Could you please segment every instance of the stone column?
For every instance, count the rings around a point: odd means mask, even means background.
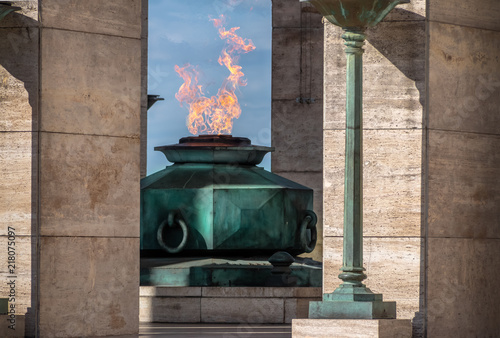
[[[38,192],[38,162],[39,68],[39,34],[38,5],[37,1],[15,2],[23,10],[7,15],[0,23],[0,298],[10,298],[9,307],[12,322],[8,322],[6,316],[1,316],[0,335],[9,334],[22,336],[25,331],[29,335],[34,333],[35,329],[37,301],[37,241],[38,229],[37,214]],[[10,330],[8,325],[14,325]]]
[[[41,0],[40,100],[39,229],[40,234],[39,251],[39,331],[42,336],[82,336],[124,334],[138,332],[139,236],[139,186],[141,91],[141,0],[128,1],[116,0],[96,3],[76,1]]]
[[[497,336],[500,331],[499,312],[500,294],[497,289],[500,266],[500,48],[500,2],[492,0],[465,2],[452,0],[428,1],[428,92],[427,139],[426,146],[428,173],[426,180],[428,203],[426,228],[428,235],[426,298],[428,317],[427,331],[428,337],[449,336],[461,337],[474,336],[480,337]]]
[[[5,228],[15,226],[17,235],[18,275],[18,314],[28,313],[27,335],[58,337],[130,334],[138,332],[139,238],[139,212],[141,77],[141,1],[112,0],[100,3],[76,1],[41,0],[15,2],[24,10],[1,22],[0,31],[8,33],[0,36],[2,84],[0,97],[8,97],[1,105],[2,155],[8,160],[2,161],[1,200],[2,224],[1,235],[6,235]]]
[[[272,47],[272,110],[271,114],[272,134],[272,145],[276,149],[271,156],[272,172],[314,189],[314,210],[318,218],[318,238],[316,248],[313,252],[305,255],[321,262],[323,249],[322,222],[322,197],[323,185],[322,172],[323,68],[323,32],[322,17],[311,5],[287,0],[272,0],[272,22],[273,26]]]

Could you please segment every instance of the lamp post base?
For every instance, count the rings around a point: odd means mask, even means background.
[[[318,301],[309,303],[309,318],[312,319],[396,319],[396,302],[370,301]]]
[[[396,302],[384,302],[382,294],[375,294],[363,284],[359,285],[349,285],[343,284],[332,293],[323,294],[323,301],[310,302],[309,307],[309,318],[314,319],[392,319],[396,318]]]

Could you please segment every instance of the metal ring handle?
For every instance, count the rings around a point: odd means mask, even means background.
[[[164,220],[160,225],[157,232],[157,240],[160,246],[165,250],[170,253],[177,253],[184,249],[187,243],[188,237],[188,228],[185,222],[179,217],[174,217],[174,213],[169,213],[167,220]],[[178,246],[173,248],[167,245],[166,244],[163,239],[163,231],[166,226],[170,227],[174,227],[177,223],[183,231],[183,236],[182,240]]]
[[[306,253],[310,253],[314,250],[317,240],[317,227],[316,229],[317,218],[316,214],[312,211],[308,210],[305,212],[305,216],[300,226],[300,241],[302,248]],[[308,228],[311,232],[311,239],[312,240],[308,241],[307,236],[307,232]]]

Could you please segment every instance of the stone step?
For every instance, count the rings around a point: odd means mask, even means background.
[[[141,286],[140,291],[140,321],[144,323],[212,323],[279,324],[290,323],[293,318],[308,318],[309,301],[320,301],[322,296],[322,289],[318,287],[167,287]]]

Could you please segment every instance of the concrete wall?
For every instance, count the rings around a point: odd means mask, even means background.
[[[500,294],[497,290],[498,272],[500,265],[500,84],[500,2],[493,0],[481,0],[470,2],[450,0],[429,0],[428,5],[428,94],[428,138],[426,151],[428,167],[427,186],[428,209],[427,222],[428,244],[426,289],[428,316],[427,336],[480,337],[497,336],[500,331],[499,312]]]
[[[16,294],[16,313],[21,316],[27,312],[27,333],[33,335],[37,326],[40,336],[82,336],[135,333],[138,329],[139,240],[139,148],[141,97],[141,1],[116,0],[103,2],[41,0],[16,2],[24,10],[5,19],[0,26],[0,63],[1,89],[0,146],[2,179],[0,185],[1,240],[5,249],[8,226],[14,227],[16,232]],[[6,264],[2,263],[2,280],[7,280],[9,275]],[[1,283],[2,296],[7,290],[7,284]]]
[[[322,233],[322,180],[322,127],[323,93],[323,27],[320,15],[311,5],[287,0],[272,0],[272,7],[272,113],[271,117],[272,131],[272,144],[276,149],[272,156],[272,172],[314,189],[314,210],[318,217],[318,239],[316,248],[312,253],[304,255],[312,257],[316,260],[322,261],[323,242]]]

